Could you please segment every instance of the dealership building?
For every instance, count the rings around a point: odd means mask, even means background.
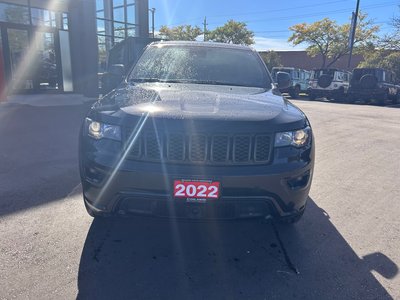
[[[61,93],[70,92],[79,93],[89,96],[98,96],[98,73],[104,71],[108,51],[115,44],[128,37],[149,37],[149,13],[148,0],[12,0],[4,1],[0,0],[0,88],[3,93],[11,94],[28,93]]]

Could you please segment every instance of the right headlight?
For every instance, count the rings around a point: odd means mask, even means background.
[[[276,133],[274,146],[277,147],[293,146],[299,148],[304,146],[308,144],[310,140],[311,136],[311,129],[310,127],[306,127],[306,128],[294,131],[282,132]]]

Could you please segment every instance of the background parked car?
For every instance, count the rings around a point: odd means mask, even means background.
[[[399,85],[394,72],[379,68],[354,68],[352,78],[350,82],[349,95],[349,102],[353,102],[358,100],[366,102],[373,101],[373,100],[378,101],[379,104],[384,105],[388,100],[392,100],[395,103],[400,103],[400,85]]]
[[[300,92],[302,92],[307,93],[308,83],[311,73],[312,72],[301,69],[290,67],[274,67],[272,70],[272,76],[275,82],[276,80],[276,76],[277,72],[285,72],[290,74],[292,82],[290,87],[285,89],[280,89],[281,94],[282,93],[289,93],[289,94],[292,98],[296,98],[298,97]]]
[[[351,76],[351,72],[335,69],[315,69],[311,73],[309,84],[308,93],[310,100],[315,100],[316,98],[320,98],[324,97],[328,99],[333,99],[337,101],[342,101],[346,98],[349,86],[349,81]]]

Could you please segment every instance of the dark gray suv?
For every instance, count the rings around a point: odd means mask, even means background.
[[[353,73],[348,94],[349,102],[354,102],[358,100],[366,102],[375,101],[382,105],[386,104],[390,100],[394,103],[400,103],[400,85],[399,85],[394,72],[379,68],[355,68]]]
[[[310,124],[304,113],[280,95],[278,88],[288,86],[290,81],[288,73],[278,73],[277,79],[279,86],[273,85],[269,72],[257,52],[247,47],[215,43],[179,42],[158,42],[150,45],[122,84],[95,104],[83,122],[80,138],[80,169],[85,204],[90,216],[105,216],[115,214],[140,214],[179,218],[202,219],[226,219],[273,216],[287,222],[294,222],[300,219],[305,209],[313,175],[314,157],[314,140]]]

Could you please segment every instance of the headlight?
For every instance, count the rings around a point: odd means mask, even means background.
[[[95,139],[100,139],[105,138],[114,140],[121,141],[121,130],[120,126],[115,125],[111,125],[102,123],[86,118],[85,123],[85,127],[87,134],[91,137]]]
[[[275,147],[293,146],[298,147],[303,147],[309,142],[311,134],[311,130],[310,126],[300,130],[285,132],[276,133],[275,138]]]

